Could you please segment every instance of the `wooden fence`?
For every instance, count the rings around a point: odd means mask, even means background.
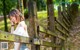
[[[30,33],[29,31],[30,35],[30,38],[28,38],[20,36],[5,32],[0,31],[0,42],[5,42],[3,41],[10,42],[18,42],[27,44],[30,50],[48,50],[46,49],[50,50],[60,50],[64,49],[65,50],[69,48],[71,46],[66,45],[68,46],[65,45],[69,43],[68,41],[67,43],[67,37],[69,37],[70,36],[69,31],[69,30],[71,27],[72,23],[72,19],[70,14],[69,13],[68,7],[66,11],[66,9],[62,11],[61,10],[61,6],[58,6],[58,18],[54,17],[54,13],[53,10],[54,12],[53,7],[52,0],[47,0],[48,2],[47,1],[48,15],[48,21],[47,21],[49,25],[48,25],[50,29],[46,28],[39,22],[37,22],[38,18],[37,20],[37,11],[36,4],[36,0],[29,0],[28,4],[29,14],[29,18],[30,16],[29,20],[30,18],[29,23],[30,31],[29,29]],[[46,35],[50,35],[48,37],[50,36],[51,37],[50,41],[47,40],[46,42],[44,39],[40,39],[39,36],[40,33],[42,33]],[[42,29],[45,31],[43,31],[39,29],[40,26],[44,28]],[[45,49],[41,49],[42,46],[45,46],[42,48],[46,48]],[[53,27],[55,28],[50,28]]]

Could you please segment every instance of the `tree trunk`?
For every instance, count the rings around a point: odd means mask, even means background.
[[[54,32],[55,28],[55,24],[54,15],[54,9],[53,4],[53,0],[47,0],[47,7],[48,19],[49,23],[48,21],[48,29],[53,32]],[[51,39],[54,44],[56,41],[56,37],[52,37],[52,39]],[[54,48],[53,46],[52,50],[56,50],[55,46]]]
[[[27,10],[28,8],[28,0],[23,0],[23,2],[24,10],[26,10],[26,12],[24,11],[24,15],[25,19],[28,19],[29,17]]]
[[[33,41],[35,37],[36,39],[38,37],[37,30],[37,25],[38,27],[37,22],[37,13],[36,4],[36,0],[29,0],[28,4],[29,16],[29,26],[30,30],[29,28],[30,37]],[[32,45],[31,50],[37,50],[36,46],[37,48],[37,46],[33,44]],[[38,45],[38,47],[39,47],[39,46]]]
[[[21,10],[20,10],[24,17],[24,11],[23,0],[20,0],[20,6]]]
[[[19,10],[23,15],[24,17],[24,11],[23,0],[17,0],[17,7]]]
[[[62,0],[63,3],[62,4],[63,12],[65,9],[65,0]]]
[[[17,0],[17,9],[20,10],[20,0]]]
[[[27,0],[23,0],[23,2],[24,10],[27,6]]]
[[[4,19],[5,31],[9,32],[8,31],[7,21],[6,12],[6,7],[5,0],[3,0],[3,11]]]

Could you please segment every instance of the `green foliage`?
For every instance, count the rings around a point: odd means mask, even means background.
[[[2,14],[2,11],[3,7],[2,9],[3,3],[2,4],[1,0],[0,1],[0,14]]]
[[[11,9],[15,8],[17,4],[17,0],[5,0],[5,5],[7,7],[5,7],[7,15],[9,13]],[[3,8],[3,0],[0,0],[0,14],[2,14],[3,10],[2,12]]]
[[[24,15],[28,14],[28,9],[26,9],[28,8],[24,9]]]
[[[6,2],[6,13],[9,13],[11,9],[15,8],[17,4],[17,0],[8,0],[4,1]]]
[[[46,0],[37,0],[37,5],[38,11],[45,10],[46,10]]]
[[[54,4],[59,5],[61,1],[62,0],[54,0]]]

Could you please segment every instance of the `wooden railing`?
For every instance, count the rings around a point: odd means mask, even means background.
[[[71,25],[71,21],[68,19],[72,19],[70,18],[69,18],[68,14],[69,16],[68,12],[64,11],[62,11],[57,13],[61,14],[61,18],[63,19],[59,19],[60,16],[58,14],[58,20],[56,17],[55,20],[53,19],[55,23],[54,26],[55,24],[54,28],[55,28],[53,33],[51,30],[47,29],[41,24],[40,23],[39,21],[39,26],[43,27],[43,30],[39,30],[39,32],[44,32],[42,33],[52,36],[50,37],[55,37],[61,40],[62,41],[61,44],[66,42],[63,42],[67,40],[67,36],[68,38],[70,36],[69,31],[69,29]],[[58,48],[56,47],[60,48],[64,46],[51,42],[45,41],[39,38],[38,39],[34,38],[30,39],[32,38],[29,38],[21,36],[16,35],[9,33],[1,31],[0,32],[0,41],[4,42],[2,41],[11,42],[18,42],[28,44],[32,44],[41,46],[45,46],[52,47],[52,48],[55,47]],[[31,28],[35,30],[32,32],[36,32],[37,29],[36,30],[37,26],[35,25],[37,25],[35,21],[36,19],[35,15],[36,17],[36,12],[35,8],[36,6],[35,7],[36,3],[35,0],[33,3],[31,2],[33,4],[35,5],[31,7],[30,8],[29,10],[31,14],[30,15],[31,19],[32,17],[32,21],[30,21],[34,23],[30,23],[34,25],[30,25],[34,28]],[[33,7],[34,9],[32,9]],[[38,33],[34,33],[36,34]],[[30,3],[30,5],[31,5],[31,4]],[[51,6],[51,8],[52,8],[52,7]],[[34,18],[33,19],[33,17],[34,17]],[[48,22],[49,22],[49,21],[48,20]],[[33,27],[33,26],[34,26],[35,27]],[[58,31],[58,32],[57,33],[57,31]]]
[[[52,47],[61,47],[61,45],[57,45],[51,42],[43,41],[45,40],[37,39],[35,42],[33,37],[32,42],[30,42],[30,38],[25,37],[16,35],[9,33],[0,31],[0,41],[3,41],[10,42],[8,41],[13,42],[17,42],[29,44],[31,43],[37,45],[45,46]],[[66,21],[67,22],[63,23],[61,21],[57,20],[55,20],[57,24],[58,24],[65,30],[63,30],[57,26],[55,27],[57,31],[58,31],[62,34],[66,35],[67,37],[70,36],[68,32],[70,32],[69,31],[69,27],[68,28],[69,24],[71,22],[68,21],[68,22],[65,20],[67,20],[69,19],[66,19],[62,18]],[[49,34],[47,35],[53,36],[65,41],[66,39],[64,36],[60,35],[59,34],[55,32],[50,32],[52,31],[48,30],[42,26],[44,29],[45,30],[47,30],[47,32],[45,31],[41,31],[40,29],[40,32],[44,32],[44,34]],[[65,24],[64,26],[65,23],[67,23],[67,24],[67,26]],[[66,30],[67,32],[63,31]],[[41,25],[40,24],[40,26],[41,26]]]

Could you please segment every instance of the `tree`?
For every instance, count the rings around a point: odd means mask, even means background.
[[[46,10],[46,2],[43,0],[37,0],[37,7],[39,11],[44,10]]]
[[[8,14],[9,13],[11,9],[16,8],[17,2],[17,0],[5,0],[6,8],[6,14]],[[3,3],[2,5],[3,1],[4,0],[0,0],[0,14],[2,14],[3,7]]]
[[[8,31],[7,20],[7,16],[6,18],[7,14],[11,11],[10,10],[16,7],[16,2],[17,4],[16,0],[12,1],[14,0],[0,0],[0,15],[3,15],[4,17],[4,26],[5,24],[4,28],[5,26],[5,31]],[[12,4],[13,3],[15,4]]]
[[[55,32],[55,22],[54,13],[54,9],[53,5],[54,5],[52,0],[47,0],[47,7],[48,19],[49,23],[48,21],[48,30],[52,31],[50,32]],[[56,43],[56,37],[52,37],[51,40],[55,45]],[[53,47],[52,50],[56,50],[56,47]]]
[[[6,10],[5,6],[6,8],[5,0],[3,0],[3,11],[4,19],[5,27],[5,31],[8,31],[7,23],[6,16],[6,11],[4,10]]]

